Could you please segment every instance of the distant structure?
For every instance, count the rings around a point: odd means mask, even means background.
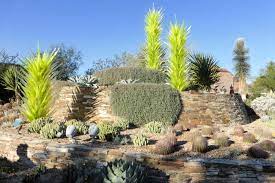
[[[222,68],[220,68],[219,71],[220,79],[217,83],[212,86],[213,90],[218,93],[230,93],[230,89],[232,92],[232,86],[234,91],[236,93],[240,92],[239,91],[239,81],[238,77],[235,77],[231,72],[226,69]]]

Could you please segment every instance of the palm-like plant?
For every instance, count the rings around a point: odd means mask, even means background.
[[[249,75],[250,69],[250,65],[248,62],[249,58],[248,53],[249,52],[245,45],[245,40],[242,38],[238,38],[240,39],[237,39],[235,47],[233,51],[233,60],[235,64],[235,74],[239,79],[239,91],[242,95],[243,94],[246,92],[246,80]]]
[[[198,53],[190,55],[189,59],[189,72],[190,82],[192,86],[198,89],[205,90],[209,91],[211,89],[211,85],[212,85],[219,81],[219,68],[217,64],[217,62],[212,56],[206,55],[199,53]]]
[[[170,48],[169,65],[168,74],[170,83],[172,87],[180,91],[182,91],[187,88],[188,84],[187,79],[187,66],[186,61],[188,53],[186,46],[186,42],[188,37],[189,32],[189,28],[186,28],[185,26],[177,24],[171,24],[169,35],[168,40],[169,38],[169,50]]]
[[[25,117],[30,121],[43,117],[49,116],[52,102],[52,81],[56,75],[55,70],[56,72],[56,67],[53,62],[56,55],[58,51],[54,51],[51,53],[41,53],[38,48],[37,54],[32,57],[27,59],[24,65],[25,71],[23,74],[23,82],[22,86],[23,94],[23,99],[22,112]]]
[[[146,23],[145,27],[146,37],[146,44],[145,48],[146,52],[145,59],[146,57],[146,67],[150,69],[153,69],[160,70],[162,65],[161,60],[162,54],[161,41],[160,37],[162,29],[161,26],[163,15],[161,10],[157,10],[153,8],[154,9],[150,9],[145,18],[145,23]]]
[[[0,75],[1,81],[1,83],[5,88],[6,89],[14,92],[15,94],[16,101],[19,102],[20,88],[21,84],[20,75],[20,70],[19,66],[12,65],[4,72]]]

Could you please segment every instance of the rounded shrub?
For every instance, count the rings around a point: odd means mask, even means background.
[[[253,134],[249,133],[245,133],[243,136],[243,141],[247,143],[253,143],[257,142],[257,140],[255,136]]]
[[[215,144],[219,146],[220,147],[226,147],[230,145],[230,143],[229,138],[225,135],[219,134],[213,139],[215,140]]]
[[[120,128],[115,126],[110,122],[101,122],[97,124],[97,125],[99,129],[99,131],[98,136],[100,140],[105,140],[109,141],[113,140],[114,137],[119,134]]]
[[[208,149],[208,142],[206,138],[201,136],[197,136],[193,139],[192,146],[192,151],[199,152],[201,152],[202,153],[207,151]]]
[[[114,85],[111,89],[111,105],[113,114],[117,116],[121,117],[130,121],[137,126],[141,126],[149,122],[154,121],[158,121],[167,124],[172,124],[177,120],[181,110],[181,101],[179,93],[168,85],[163,84],[141,83],[135,83],[137,84],[119,85]]]
[[[111,68],[97,72],[96,72],[94,76],[99,79],[98,80],[98,84],[101,85],[107,86],[109,85],[113,85],[123,80],[129,80],[127,79],[136,80],[142,83],[165,83],[166,81],[166,75],[162,72],[155,70],[151,70],[142,68],[132,67],[121,67],[119,68]]]
[[[65,129],[65,127],[63,123],[59,123],[55,122],[53,123],[49,123],[42,127],[40,131],[40,133],[44,138],[51,139],[56,138],[58,133],[62,132],[63,133]]]
[[[154,152],[158,154],[166,155],[174,152],[176,147],[177,139],[175,134],[174,133],[170,133],[168,134],[163,138],[158,141],[157,142],[155,145]]]
[[[53,119],[49,117],[43,117],[32,121],[29,126],[28,129],[29,132],[32,133],[40,133],[40,131],[46,124],[54,122],[53,121]]]
[[[163,128],[163,124],[162,123],[155,121],[154,121],[147,123],[145,126],[146,130],[150,133],[154,133],[157,134],[161,133]]]

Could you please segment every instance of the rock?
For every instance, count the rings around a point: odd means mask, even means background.
[[[77,130],[75,126],[73,125],[69,125],[66,129],[66,137],[70,138],[74,138],[72,137],[76,136],[77,132]]]
[[[56,136],[57,138],[61,138],[64,134],[64,131],[62,130],[63,131],[57,132]]]
[[[15,120],[13,124],[13,127],[16,128],[20,127],[23,123],[23,120],[19,118],[15,119]]]
[[[270,117],[271,116],[265,115],[260,118],[262,122],[267,122],[273,119]]]
[[[250,147],[247,152],[248,156],[250,156],[254,158],[263,158],[265,159],[269,157],[269,153],[264,150],[258,145],[254,145]]]
[[[89,128],[88,132],[91,137],[94,137],[98,135],[99,131],[99,129],[96,124],[91,124],[89,127]]]

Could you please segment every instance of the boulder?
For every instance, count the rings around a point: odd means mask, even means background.
[[[69,125],[68,127],[67,125],[66,132],[66,137],[70,138],[74,138],[72,137],[76,136],[77,132],[77,130],[75,126],[73,125]]]
[[[94,137],[98,135],[99,131],[99,129],[96,124],[91,124],[89,127],[89,128],[88,132],[91,137]]]
[[[261,158],[265,159],[269,157],[269,153],[267,151],[263,150],[263,148],[259,145],[254,145],[250,147],[247,152],[248,156],[255,158]]]

